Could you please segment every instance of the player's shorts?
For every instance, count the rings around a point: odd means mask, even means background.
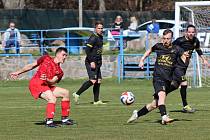
[[[170,87],[171,81],[166,80],[162,80],[160,77],[156,76],[157,77],[153,77],[153,82],[154,92],[155,92],[153,96],[154,96],[154,99],[158,99],[159,98],[158,95],[159,92],[162,91],[166,92]]]
[[[95,69],[92,69],[90,63],[86,62],[85,63],[86,69],[90,80],[93,80],[102,79],[101,71],[100,66],[101,65],[97,66],[97,64]]]
[[[29,83],[29,89],[30,91],[32,96],[36,99],[38,99],[42,93],[48,90],[55,91],[53,90],[57,87],[53,86],[50,86],[44,83],[41,79],[35,78],[34,79],[32,78]]]
[[[176,81],[180,84],[182,82],[186,81],[186,77],[185,76],[187,69],[188,68],[184,68],[176,67],[174,70],[172,78],[172,80]]]

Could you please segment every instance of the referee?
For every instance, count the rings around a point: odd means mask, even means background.
[[[100,69],[102,64],[102,56],[103,38],[103,23],[99,21],[95,23],[95,31],[90,37],[87,42],[85,52],[86,50],[86,55],[85,64],[88,76],[89,76],[89,80],[85,81],[78,91],[73,93],[74,100],[76,104],[79,104],[79,98],[81,94],[91,86],[93,85],[93,88],[94,100],[93,104],[97,105],[100,104],[107,104],[105,103],[104,103],[100,100],[99,99],[100,86],[102,78]]]

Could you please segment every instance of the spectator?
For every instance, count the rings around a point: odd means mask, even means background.
[[[152,19],[152,23],[148,25],[147,24],[147,29],[148,33],[150,33],[148,37],[148,38],[150,41],[151,45],[148,46],[152,46],[158,42],[159,42],[159,33],[158,35],[159,31],[159,23],[157,23],[155,19]]]
[[[147,27],[147,31],[150,33],[154,33],[158,34],[159,32],[159,24],[155,21],[157,20],[153,19],[151,25],[150,23]]]
[[[135,31],[138,25],[138,22],[135,16],[131,16],[133,17],[130,17],[130,24],[128,28],[130,31]]]
[[[4,38],[3,42],[4,40],[3,44],[5,48],[5,53],[8,54],[10,49],[11,49],[11,48],[13,45],[16,49],[16,53],[19,54],[20,52],[20,46],[19,48],[20,44],[21,38],[19,30],[16,27],[15,29],[15,24],[14,22],[10,22],[9,25],[9,27],[4,34]]]
[[[115,19],[115,21],[112,27],[113,28],[111,32],[112,35],[117,35],[115,36],[120,35],[120,30],[123,30],[124,28],[124,23],[122,17],[118,15]],[[115,38],[115,41],[112,43],[115,44],[110,46],[115,46],[111,49],[114,50],[120,50],[120,42],[118,38]],[[126,40],[123,40],[123,48],[127,47],[126,46]]]
[[[115,19],[115,21],[112,28],[113,28],[112,33],[111,31],[112,35],[119,35],[120,34],[120,30],[123,29],[124,29],[124,23],[122,17],[118,15]]]

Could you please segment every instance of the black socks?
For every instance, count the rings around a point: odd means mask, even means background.
[[[145,115],[149,112],[147,108],[146,107],[145,105],[144,107],[137,112],[138,116],[139,117]]]
[[[99,101],[99,95],[100,87],[100,83],[95,83],[93,87],[94,101],[95,102]]]
[[[161,116],[167,115],[166,114],[166,109],[165,105],[159,105],[159,108]]]
[[[187,86],[181,86],[180,92],[183,104],[183,106],[184,106],[188,105],[186,97],[187,91]]]
[[[91,86],[94,84],[92,82],[88,80],[89,81],[84,82],[82,86],[80,88],[76,93],[78,95],[80,95]]]

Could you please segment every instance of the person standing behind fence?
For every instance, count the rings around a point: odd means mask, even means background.
[[[119,15],[117,16],[116,16],[115,20],[112,26],[111,34],[115,36],[119,36],[120,35],[120,31],[123,30],[124,30],[125,26],[124,25],[123,18]],[[119,50],[120,48],[120,43],[119,38],[115,38],[114,48],[111,50]],[[123,40],[123,48],[127,47],[126,46],[126,40]]]
[[[10,49],[14,46],[16,50],[16,53],[19,54],[20,52],[20,44],[21,38],[19,30],[16,27],[15,29],[15,24],[14,22],[10,22],[9,25],[9,27],[4,34],[3,44],[5,49],[4,49],[6,54],[8,54]]]
[[[73,93],[74,100],[76,104],[79,104],[79,98],[83,92],[93,85],[94,102],[93,103],[94,105],[105,104],[107,104],[99,100],[100,86],[102,78],[100,68],[102,64],[102,56],[103,38],[103,23],[99,21],[95,23],[95,33],[92,34],[88,40],[86,46],[86,55],[85,64],[86,68],[89,78],[89,80],[85,81],[82,85],[78,91]]]
[[[130,25],[128,27],[129,30],[132,31],[136,31],[138,24],[138,22],[135,16],[131,16],[130,19]]]
[[[115,19],[115,20],[112,27],[113,28],[111,32],[113,36],[114,35],[120,35],[120,30],[124,29],[124,23],[122,17],[118,15]]]
[[[152,19],[152,23],[147,26],[147,30],[149,33],[153,33],[158,34],[159,32],[159,28],[160,30],[159,26],[159,22],[158,24],[155,19]]]

